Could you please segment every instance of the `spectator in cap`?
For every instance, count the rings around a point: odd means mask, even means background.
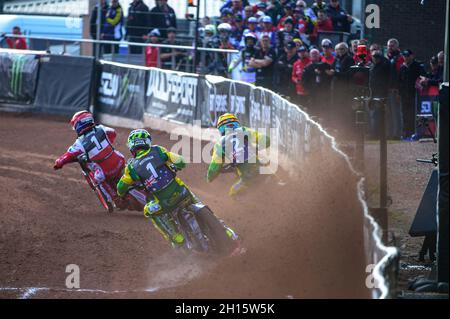
[[[309,93],[310,99],[310,104],[308,108],[311,114],[322,118],[326,116],[327,107],[330,102],[330,93],[331,77],[330,73],[331,66],[327,63],[322,62],[320,52],[316,49],[310,49],[310,55],[311,63],[305,68],[302,79],[305,90]]]
[[[159,49],[158,47],[150,46],[146,46],[145,49],[145,62],[147,67],[157,67],[158,65],[158,59]],[[153,29],[146,37],[147,42],[151,44],[159,44],[159,39],[161,35],[159,30],[157,29]]]
[[[322,51],[322,62],[327,63],[331,66],[334,63],[335,59],[333,47],[331,40],[324,38],[321,43]]]
[[[221,23],[227,23],[232,24],[232,17],[233,17],[231,9],[227,8],[226,8],[222,10],[220,20]]]
[[[430,60],[429,64],[430,66],[430,72],[427,73],[426,76],[422,77],[420,81],[420,85],[424,87],[427,87],[434,86],[438,88],[443,81],[443,68],[441,68],[439,64],[439,60],[437,56],[433,56]]]
[[[276,59],[276,55],[275,50],[271,47],[270,38],[267,34],[263,34],[260,38],[259,43],[259,49],[257,54],[255,58],[250,62],[250,66],[256,68],[257,72],[256,77],[256,85],[271,89],[273,88],[273,75],[274,63]]]
[[[288,17],[284,22],[284,28],[277,32],[277,43],[278,53],[279,53],[283,52],[285,47],[288,42],[292,41],[296,38],[300,39],[300,34],[298,30],[294,29],[294,23],[292,18]]]
[[[257,33],[258,39],[262,39],[262,36],[268,36],[270,40],[270,44],[272,48],[275,48],[277,39],[276,28],[273,26],[271,17],[269,16],[264,16],[262,19],[262,25],[263,25],[262,29],[258,32]]]
[[[297,47],[294,41],[290,41],[285,44],[284,48],[284,52],[280,54],[275,64],[274,77],[274,86],[278,93],[287,97],[291,98],[295,96],[295,84],[292,80],[292,74],[294,63],[298,60]]]
[[[303,85],[302,79],[305,68],[311,63],[308,50],[305,45],[301,45],[297,50],[299,58],[293,65],[292,80],[296,85],[296,95],[295,102],[300,106],[307,107],[308,103],[308,93],[305,89]]]
[[[331,19],[333,23],[333,30],[339,32],[350,32],[350,26],[353,22],[353,17],[344,10],[340,5],[339,0],[330,0],[328,5],[326,9],[327,14]]]
[[[401,128],[401,122],[402,118],[401,113],[401,99],[398,90],[398,80],[400,68],[404,61],[404,58],[401,54],[399,46],[399,42],[396,38],[392,38],[387,41],[387,58],[389,59],[391,67],[390,90],[388,100],[388,110],[387,114],[388,124],[388,132],[389,138],[394,139],[399,139],[402,133]]]
[[[256,37],[259,31],[258,22],[256,17],[250,17],[248,20],[247,26],[247,30],[246,28],[243,33],[243,37],[240,44],[240,47],[244,47],[245,45],[245,35],[248,33],[253,33]]]
[[[186,52],[177,49],[169,48],[161,48],[160,53],[161,51],[160,57],[162,68],[172,70],[179,70],[182,66],[181,64],[186,56]],[[182,44],[176,39],[177,33],[176,28],[170,26],[167,30],[167,39],[161,44],[171,45],[173,46],[176,45],[178,46]]]
[[[416,86],[416,82],[420,76],[425,76],[425,70],[423,64],[416,60],[413,53],[410,49],[408,49],[401,52],[405,60],[399,71],[399,91],[402,101],[403,134],[403,138],[407,140],[415,138],[415,130]]]

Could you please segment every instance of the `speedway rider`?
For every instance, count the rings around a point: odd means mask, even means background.
[[[258,175],[260,164],[258,154],[258,148],[263,149],[269,147],[270,141],[269,137],[247,127],[242,126],[237,118],[234,114],[227,113],[220,116],[217,123],[217,127],[222,136],[218,142],[214,145],[212,159],[207,172],[207,181],[211,182],[219,175],[223,168],[234,168],[239,177],[238,181],[230,187],[229,195],[233,197],[249,187]]]
[[[96,125],[92,114],[87,111],[79,111],[74,114],[69,123],[76,132],[78,136],[73,145],[70,146],[67,152],[60,156],[55,162],[53,166],[55,170],[61,169],[66,164],[76,162],[81,154],[87,156],[87,166],[94,174],[94,179],[97,184],[102,184],[112,198],[118,208],[124,208],[125,202],[118,197],[115,190],[115,184],[122,173],[125,162],[124,156],[112,146],[117,136],[116,131],[112,128],[101,125]]]
[[[144,129],[132,130],[128,137],[127,145],[133,156],[127,163],[124,173],[117,185],[117,194],[122,197],[126,195],[129,189],[136,184],[142,184],[152,197],[144,208],[144,216],[151,219],[154,225],[160,232],[166,240],[170,241],[174,247],[181,246],[184,242],[184,237],[181,233],[177,232],[173,221],[168,212],[181,205],[193,203],[198,201],[183,182],[176,175],[176,171],[184,168],[186,166],[183,156],[167,151],[164,147],[156,145],[152,145],[152,139],[150,133]]]

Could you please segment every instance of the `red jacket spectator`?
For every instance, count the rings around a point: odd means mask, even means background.
[[[302,57],[301,55],[300,58],[294,63],[293,67],[292,76],[292,81],[297,84],[296,85],[296,91],[298,95],[307,95],[307,92],[306,92],[302,83],[302,78],[304,70],[311,62],[310,58],[307,56]],[[307,53],[306,48],[303,47],[304,48],[306,53],[305,56]],[[302,47],[301,48],[300,50],[302,50]]]
[[[327,64],[331,65],[333,64],[335,60],[335,56],[331,55],[326,55],[328,56],[323,55],[325,56],[322,56],[321,61],[325,63],[329,63]]]
[[[26,40],[22,37],[17,37],[19,38],[6,38],[6,42],[7,42],[9,48],[13,49],[17,49],[26,50],[27,48]],[[19,27],[15,26],[16,27],[13,27],[12,33],[15,35],[20,35],[22,34]]]
[[[317,22],[316,29],[317,27],[317,32],[326,31],[333,31],[333,24],[331,19],[329,18],[324,19],[326,20],[318,20]]]
[[[146,66],[149,67],[157,67],[158,61],[158,51],[159,51],[157,47],[147,46],[145,49],[145,56]]]

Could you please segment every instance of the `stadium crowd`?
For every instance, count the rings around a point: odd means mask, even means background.
[[[197,45],[208,48],[239,50],[239,54],[204,52],[198,55],[196,71],[206,74],[213,74],[228,77],[238,74],[240,80],[271,89],[306,108],[308,112],[337,127],[349,127],[348,123],[354,123],[354,112],[350,106],[355,95],[355,87],[367,85],[371,96],[385,99],[387,105],[389,138],[414,139],[416,90],[439,85],[443,76],[443,51],[433,57],[428,66],[416,60],[411,50],[401,48],[398,40],[391,38],[384,46],[380,43],[369,43],[364,39],[357,39],[347,42],[332,41],[324,32],[350,33],[354,18],[342,8],[339,0],[315,1],[309,7],[304,0],[261,0],[253,5],[247,0],[226,0],[220,9],[220,16],[217,20],[206,17],[202,19]],[[135,0],[130,4],[124,38],[121,33],[123,22],[123,12],[118,0],[111,0],[110,6],[103,0],[102,11],[101,40],[119,40],[123,38],[131,42],[178,45],[191,43],[182,42],[178,37],[176,16],[174,10],[167,4],[167,0],[156,0],[156,6],[150,10],[142,0]],[[193,53],[181,50],[148,46],[144,53],[147,66],[158,66],[168,69],[177,69],[188,60],[192,61]],[[378,134],[379,112],[368,104],[370,134],[375,138]],[[96,16],[99,9],[95,8],[91,16],[91,36],[97,37]],[[104,53],[117,52],[118,46],[104,46]],[[129,53],[142,53],[142,47],[130,46]],[[362,69],[366,75],[364,80],[357,76]]]

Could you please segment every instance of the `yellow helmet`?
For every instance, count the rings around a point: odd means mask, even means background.
[[[225,113],[219,117],[217,124],[217,128],[219,128],[224,125],[235,122],[236,123],[240,124],[239,120],[237,118],[234,114],[229,113]]]

